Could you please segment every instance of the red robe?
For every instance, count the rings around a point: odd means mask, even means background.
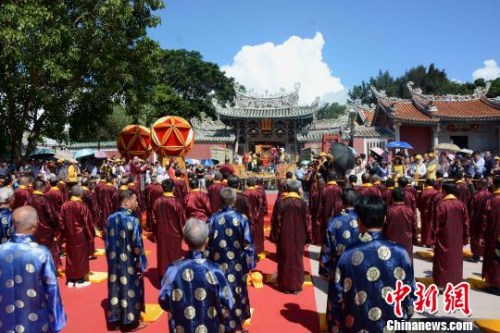
[[[68,194],[68,189],[67,184],[63,181],[59,181],[57,185],[57,186],[61,191],[64,201],[67,201],[69,197]]]
[[[56,267],[60,268],[62,265],[59,255],[59,250],[54,239],[56,232],[59,228],[59,222],[58,217],[48,199],[42,192],[34,191],[32,196],[28,199],[27,204],[33,207],[37,212],[39,220],[38,227],[34,235],[36,242],[47,247],[50,251]]]
[[[382,195],[379,189],[371,184],[367,183],[368,184],[363,184],[358,190],[359,194],[363,196],[369,196],[369,195],[373,196],[377,196],[382,197]]]
[[[419,206],[421,222],[421,245],[431,246],[432,224],[432,212],[431,208],[433,199],[439,192],[431,186],[427,186],[423,191],[420,198],[418,207]]]
[[[490,286],[497,288],[500,288],[500,256],[498,251],[500,251],[500,191],[496,190],[489,198],[486,205],[487,225],[485,235],[485,244],[483,264],[482,275]]]
[[[319,180],[320,176],[318,175],[317,171],[313,171],[311,175],[311,185],[309,193],[309,208],[312,226],[312,244],[317,245],[322,244],[322,229],[320,207],[320,199],[322,191]]]
[[[465,207],[469,207],[471,199],[472,199],[472,193],[470,189],[470,186],[463,181],[457,181],[456,184],[456,195],[459,200],[467,206]]]
[[[249,210],[252,217],[249,221],[252,237],[254,244],[255,254],[258,254],[264,251],[264,227],[263,208],[264,204],[262,195],[259,189],[255,187],[249,187],[242,193],[248,197],[250,205]]]
[[[134,215],[138,218],[140,226],[142,226],[142,214],[145,210],[145,205],[139,185],[136,185],[136,183],[129,183],[128,186],[128,190],[136,194],[138,205],[137,209],[134,211]]]
[[[66,240],[66,268],[65,273],[68,280],[74,280],[84,278],[89,271],[89,245],[92,240],[92,218],[91,213],[83,201],[78,198],[72,197],[70,201],[66,202],[62,207],[61,212],[61,219],[60,223],[63,234]]]
[[[185,203],[186,210],[186,218],[196,218],[205,222],[207,222],[208,218],[211,214],[210,200],[207,194],[199,189],[194,189],[189,192],[186,198],[186,205]]]
[[[152,230],[153,230],[152,211],[155,201],[162,196],[163,192],[162,185],[158,183],[152,183],[146,186],[145,192],[146,202],[145,201],[146,207],[146,225],[147,229]]]
[[[395,187],[387,187],[385,193],[382,194],[382,197],[386,203],[387,206],[389,206],[391,205],[393,201],[392,196],[392,192],[394,188]]]
[[[387,190],[387,187],[383,184],[379,182],[373,184],[379,191],[381,193],[381,197],[385,199]]]
[[[487,201],[490,196],[490,192],[486,189],[483,189],[477,192],[476,192],[471,201],[470,222],[471,252],[476,256],[483,256],[484,250],[484,246],[481,241],[485,239],[485,230],[487,225],[486,216],[486,205]]]
[[[182,257],[182,231],[186,221],[186,216],[182,205],[172,193],[167,193],[156,200],[152,208],[152,220],[155,232],[157,243],[157,266],[159,275],[163,276],[167,266],[174,261]]]
[[[252,212],[250,208],[250,201],[248,197],[239,191],[237,191],[236,197],[236,201],[234,207],[237,211],[246,216],[249,221],[252,221],[253,215],[252,217]]]
[[[304,247],[311,240],[311,219],[307,203],[301,199],[299,195],[295,193],[289,193],[279,205],[276,218],[276,225],[273,231],[276,244],[278,267],[278,285],[281,290],[294,292],[302,290],[302,286],[304,281],[304,267],[303,263]]]
[[[61,208],[65,201],[64,196],[61,190],[57,187],[52,187],[49,191],[45,193],[46,198],[48,199],[51,204],[58,219],[60,214]]]
[[[180,203],[184,205],[185,208],[186,198],[189,192],[185,182],[183,179],[179,178],[175,178],[174,183],[174,196],[176,196]]]
[[[320,204],[319,208],[321,219],[322,226],[321,230],[321,234],[324,235],[328,219],[341,213],[343,205],[342,202],[342,189],[336,182],[332,181],[327,183],[322,192],[320,198]]]
[[[457,284],[461,282],[463,278],[463,247],[468,241],[469,220],[466,206],[453,195],[448,195],[437,205],[436,212],[436,235],[433,264],[433,279],[439,288],[444,288],[448,282],[453,284]]]
[[[225,184],[219,181],[215,181],[212,185],[210,185],[207,191],[208,195],[209,196],[212,210],[212,214],[220,210],[223,206],[222,200],[220,194],[221,190],[226,186]]]
[[[413,244],[417,242],[417,218],[416,213],[402,202],[400,203],[395,203],[389,207],[383,229],[383,234],[385,238],[400,244],[407,250],[409,256],[413,261]]]
[[[100,220],[100,226],[101,230],[105,230],[106,222],[108,218],[114,211],[113,196],[117,191],[113,184],[108,184],[103,185],[98,193],[98,198],[97,198],[101,213]]]
[[[98,225],[98,223],[100,218],[99,211],[95,197],[95,192],[91,191],[86,187],[83,187],[82,197],[81,198],[89,210],[92,218],[90,230],[92,235],[91,239],[89,241],[89,256],[93,256],[95,251],[95,244],[94,239],[96,235],[95,229]]]
[[[22,185],[20,185],[14,192],[14,201],[12,205],[12,209],[13,211],[17,208],[24,206],[26,203],[31,194],[27,187]]]

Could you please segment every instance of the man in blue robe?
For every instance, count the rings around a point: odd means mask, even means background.
[[[190,248],[186,257],[171,264],[167,269],[161,284],[159,303],[162,308],[169,312],[169,326],[170,332],[182,332],[186,333],[205,332],[225,332],[225,328],[228,324],[229,314],[233,307],[233,294],[224,274],[219,266],[204,257],[204,251],[208,241],[209,230],[207,224],[200,220],[192,218],[187,221],[183,231],[184,240]]]
[[[208,223],[210,231],[209,240],[206,251],[209,258],[219,265],[228,280],[235,299],[235,305],[231,312],[230,317],[229,326],[225,328],[229,332],[239,332],[242,328],[244,321],[250,317],[250,306],[247,287],[247,273],[255,267],[254,258],[254,250],[250,228],[249,220],[243,215],[235,210],[234,206],[236,198],[236,191],[231,188],[223,188],[220,193],[224,207],[220,211],[209,218]]]
[[[50,251],[45,247],[36,243],[33,236],[38,224],[38,218],[36,210],[28,205],[17,209],[13,214],[15,233],[10,241],[0,246],[0,297],[1,303],[0,320],[2,332],[22,332],[26,333],[59,332],[66,326],[66,318],[57,281],[56,270]]]
[[[358,217],[354,209],[354,205],[360,196],[358,192],[351,188],[347,188],[342,191],[342,199],[344,210],[338,215],[330,218],[328,222],[320,254],[319,267],[319,275],[329,281],[329,287],[333,286],[334,273],[339,259],[349,245],[360,241],[359,236],[359,231],[357,219]],[[327,323],[330,332],[334,324],[334,320],[332,312],[327,310]],[[328,298],[333,295],[335,289],[328,289]]]
[[[387,321],[393,319],[407,320],[413,315],[413,293],[416,289],[412,264],[406,249],[398,244],[385,240],[381,234],[386,212],[386,206],[382,198],[375,196],[361,197],[355,207],[358,215],[362,236],[360,242],[349,246],[340,258],[337,265],[334,277],[329,288],[335,291],[329,299],[328,309],[331,309],[336,324],[331,331],[354,332],[382,332],[386,325]],[[390,305],[385,299],[387,295],[397,288],[395,283],[399,280],[411,290],[401,303],[402,318],[398,318],[395,314],[394,304]]]
[[[13,201],[14,195],[14,191],[9,187],[0,188],[0,243],[4,243],[8,241],[12,237],[14,233],[14,229],[12,219],[12,212],[10,208]]]
[[[132,213],[138,206],[136,194],[129,190],[120,191],[119,197],[121,204],[121,209],[108,217],[106,225],[106,257],[108,265],[108,305],[107,320],[110,329],[135,330],[143,328],[147,324],[140,322],[140,312],[145,310],[143,273],[147,267],[147,260],[145,256],[142,238],[138,220]]]

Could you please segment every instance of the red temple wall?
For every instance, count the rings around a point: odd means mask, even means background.
[[[408,125],[404,125],[400,127],[400,140],[405,141],[411,144],[415,149],[409,151],[410,154],[415,153],[423,153],[428,152],[432,145],[432,131],[430,127],[414,126]]]

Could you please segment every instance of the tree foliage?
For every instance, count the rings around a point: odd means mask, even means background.
[[[12,158],[20,158],[22,150],[22,138],[24,133],[28,134],[27,152],[35,148],[38,139],[43,135],[58,139],[64,139],[64,127],[69,121],[72,135],[87,131],[90,127],[111,113],[114,105],[125,102],[128,108],[138,108],[149,96],[151,89],[150,79],[155,77],[150,71],[155,68],[147,65],[154,59],[159,47],[146,37],[146,29],[158,25],[159,19],[152,13],[163,6],[162,0],[96,1],[74,0],[5,0],[0,2],[0,125],[7,131],[10,141]]]
[[[356,85],[349,91],[349,97],[352,101],[359,99],[365,105],[376,104],[376,99],[371,92],[370,85],[381,91],[385,91],[388,96],[403,98],[410,98],[411,95],[406,85],[409,81],[414,82],[414,86],[422,89],[423,94],[439,95],[456,94],[471,94],[476,87],[485,85],[484,80],[477,80],[473,83],[461,83],[448,79],[446,72],[438,68],[433,63],[428,67],[421,65],[411,68],[399,77],[393,78],[388,71],[380,71],[375,77],[371,77],[368,82],[362,81],[360,85]],[[492,80],[492,86],[487,97],[495,97],[500,96],[500,79]]]
[[[327,103],[319,108],[317,115],[318,119],[333,119],[338,117],[347,112],[347,105],[342,105],[334,102],[332,103]]]

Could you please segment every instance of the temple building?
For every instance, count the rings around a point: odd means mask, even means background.
[[[297,84],[292,92],[283,92],[274,96],[256,96],[237,89],[234,104],[225,106],[215,103],[217,116],[217,120],[203,119],[191,119],[195,134],[195,145],[187,156],[191,158],[206,158],[213,155],[213,150],[224,148],[236,155],[242,155],[246,152],[256,152],[261,147],[268,147],[283,148],[286,154],[294,158],[299,155],[302,148],[311,147],[320,151],[324,135],[340,134],[346,139],[350,131],[347,113],[336,119],[327,119],[317,120],[319,97],[309,106],[298,106],[300,85]]]
[[[414,88],[412,82],[408,82],[407,86],[412,96],[411,100],[389,97],[382,91],[372,90],[377,99],[377,105],[372,109],[355,104],[350,106],[353,111],[357,113],[357,123],[353,130],[353,147],[360,152],[368,152],[371,147],[376,146],[384,149],[388,141],[407,141],[415,148],[414,152],[425,152],[439,143],[446,142],[451,142],[462,148],[467,148],[473,150],[485,150],[500,151],[500,100],[486,97],[490,84],[483,88],[478,86],[472,95],[450,95],[440,96],[423,94],[420,88]]]

